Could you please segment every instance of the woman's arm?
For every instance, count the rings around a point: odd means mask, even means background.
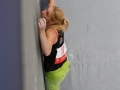
[[[48,5],[49,7],[54,6],[55,6],[55,4],[54,0],[49,0],[49,4]]]
[[[54,30],[53,29],[49,29],[45,32],[46,25],[46,21],[43,17],[42,19],[40,18],[38,23],[39,27],[39,33],[41,45],[42,50],[45,56],[46,56],[50,55],[52,48],[52,46],[55,42],[56,44],[56,35]]]

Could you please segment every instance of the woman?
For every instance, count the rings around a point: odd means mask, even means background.
[[[38,23],[39,27],[39,31],[41,46],[44,56],[44,65],[46,86],[47,90],[59,90],[61,82],[63,81],[68,72],[70,68],[70,64],[67,58],[67,50],[66,45],[64,41],[64,32],[68,27],[68,21],[65,19],[63,11],[58,7],[56,6],[54,6],[54,0],[49,0],[49,3],[48,8],[43,11],[42,10],[41,17]]]

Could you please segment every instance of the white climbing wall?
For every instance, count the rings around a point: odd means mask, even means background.
[[[120,0],[55,0],[57,5],[63,9],[67,18],[68,18],[70,22],[70,26],[68,30],[65,34],[65,38],[68,48],[68,56],[71,63],[71,70],[62,84],[62,86],[61,90],[120,90]]]

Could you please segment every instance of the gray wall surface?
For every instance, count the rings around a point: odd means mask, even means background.
[[[22,47],[22,61],[23,75],[22,73],[23,77],[23,90],[45,90],[44,80],[43,73],[42,63],[41,52],[39,39],[38,26],[38,20],[40,16],[40,9],[39,2],[40,4],[39,0],[22,0],[21,3],[21,26],[22,34],[21,32],[22,38],[21,36],[22,45],[21,43]]]
[[[119,32],[120,26],[120,1],[118,0],[86,0],[88,1],[80,0],[55,0],[56,5],[60,7],[64,10],[65,14],[65,15],[68,19],[70,23],[70,26],[68,30],[65,34],[65,40],[67,44],[68,50],[68,57],[71,63],[71,69],[70,71],[61,85],[61,90],[119,90],[120,88],[120,77],[119,79],[120,73],[120,44],[119,40],[120,36],[120,30]],[[30,22],[35,22],[30,24],[32,25],[36,25],[36,21],[38,20],[33,18],[37,16],[35,16],[37,12],[33,11],[32,11],[31,7],[29,7],[25,9],[30,9],[29,14],[29,15],[33,16],[28,18],[32,18]],[[32,75],[35,77],[38,69],[36,70],[36,63],[32,63],[34,62],[34,60],[30,63],[31,67],[33,64],[34,68],[30,68],[34,71],[35,70],[37,71]],[[34,35],[30,33],[31,31],[28,33],[28,37],[30,35],[32,41],[33,37],[36,37],[36,28],[35,31]],[[41,6],[44,10],[44,5],[48,5],[47,4],[46,0],[42,0]],[[32,2],[32,7],[34,11],[36,4],[36,3]],[[32,44],[34,48],[35,48],[37,44],[34,44],[39,41],[37,41]],[[32,82],[34,84],[30,87],[35,87],[34,85],[38,85],[38,83]],[[33,55],[37,55],[33,52],[30,56]],[[28,39],[30,39],[29,37],[26,41],[26,44]]]
[[[71,69],[68,75],[62,84],[62,86],[61,90],[120,90],[120,39],[120,0],[55,0],[57,5],[63,9],[65,13],[66,16],[70,22],[70,26],[68,30],[65,35],[65,39],[67,44],[68,50],[68,57],[71,63]]]

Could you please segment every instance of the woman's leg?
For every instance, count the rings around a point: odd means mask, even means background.
[[[59,90],[61,82],[62,82],[70,69],[70,64],[68,60],[62,65],[62,67],[54,71],[47,72],[45,75],[46,83],[47,90]]]

